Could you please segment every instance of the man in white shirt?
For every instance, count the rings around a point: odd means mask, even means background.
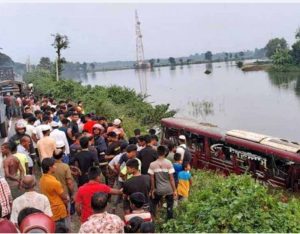
[[[51,124],[52,129],[53,129],[51,133],[50,132],[50,137],[54,139],[56,141],[56,145],[60,145],[57,143],[62,142],[63,142],[65,147],[65,152],[67,156],[68,154],[69,156],[70,152],[68,141],[65,133],[62,131],[57,128],[59,128],[59,124],[57,122],[53,121]]]
[[[176,150],[176,153],[179,153],[181,156],[181,161],[183,161],[184,157],[184,155],[186,147],[186,137],[184,135],[180,135],[178,139],[179,139],[179,143],[180,143]]]
[[[35,191],[34,186],[35,188],[36,182],[35,177],[31,175],[27,175],[22,179],[21,184],[22,187],[25,191],[25,193],[14,200],[12,206],[12,210],[10,220],[15,224],[19,223],[18,222],[18,216],[21,210],[27,207],[32,207],[40,210],[47,215],[51,217],[53,215],[51,210],[50,203],[47,197],[46,196]]]

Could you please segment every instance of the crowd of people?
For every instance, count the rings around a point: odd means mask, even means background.
[[[128,138],[123,128],[121,119],[114,119],[111,123],[103,116],[96,115],[92,113],[86,113],[82,102],[75,103],[70,100],[60,101],[44,96],[39,99],[33,96],[16,97],[18,104],[18,112],[10,106],[7,110],[9,117],[14,115],[21,116],[14,119],[15,134],[6,142],[1,145],[0,172],[0,232],[30,232],[61,233],[74,231],[70,228],[76,214],[80,217],[79,233],[125,232],[130,233],[137,232],[154,233],[158,207],[166,207],[166,219],[173,218],[173,205],[188,198],[190,187],[192,183],[190,169],[191,155],[186,146],[186,138],[183,134],[178,137],[178,146],[169,141],[167,145],[159,145],[159,140],[155,129],[151,129],[143,136],[139,128],[134,130],[134,137]]]

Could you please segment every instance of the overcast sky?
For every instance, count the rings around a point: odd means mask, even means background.
[[[150,3],[146,4],[130,3],[125,4],[117,3],[112,4],[102,3],[0,3],[0,43],[1,51],[11,56],[14,61],[24,62],[29,55],[32,62],[36,64],[42,56],[55,57],[55,52],[51,44],[53,39],[49,34],[59,32],[68,36],[70,41],[70,48],[63,52],[63,56],[69,61],[90,62],[99,62],[119,60],[135,60],[135,25],[134,10],[137,9],[140,17],[143,36],[144,48],[146,59],[184,56],[209,50],[213,52],[232,51],[237,51],[264,47],[269,39],[275,37],[284,37],[290,45],[294,42],[295,31],[300,25],[300,3],[280,4],[270,3],[266,4],[252,3],[253,4],[219,3],[208,4],[202,3]]]

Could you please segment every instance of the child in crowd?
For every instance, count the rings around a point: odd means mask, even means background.
[[[189,194],[190,187],[192,184],[191,174],[190,171],[191,167],[190,164],[186,164],[183,171],[180,171],[178,174],[178,184],[177,191],[179,200],[183,200],[188,198]]]
[[[174,176],[175,184],[177,189],[178,183],[178,173],[183,170],[181,158],[181,154],[179,153],[175,153],[174,156],[174,161],[173,166],[175,171]]]

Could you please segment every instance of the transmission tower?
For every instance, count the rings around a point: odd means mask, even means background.
[[[148,63],[145,62],[144,55],[144,50],[143,46],[142,35],[140,25],[141,24],[139,20],[137,10],[135,10],[136,30],[136,53],[137,65],[136,63],[137,68],[146,68],[148,67]]]

